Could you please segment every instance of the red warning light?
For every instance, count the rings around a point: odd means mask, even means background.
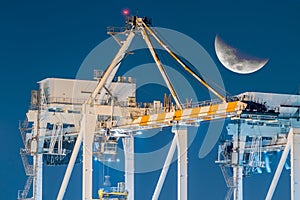
[[[129,10],[128,9],[124,9],[123,11],[123,15],[125,15],[125,16],[129,14]]]

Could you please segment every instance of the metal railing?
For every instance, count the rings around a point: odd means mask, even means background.
[[[33,176],[29,176],[27,179],[24,189],[25,190],[18,190],[18,200],[22,200],[33,199],[31,198],[27,198],[27,196],[28,194],[33,181]]]
[[[107,28],[107,33],[109,34],[122,33],[128,30],[128,28],[126,27],[114,27],[110,26],[108,27]]]
[[[50,104],[68,104],[77,105],[81,105],[87,100],[85,99],[69,98],[61,97],[50,97],[48,98],[47,99],[47,103]]]
[[[33,165],[31,165],[28,163],[27,156],[28,153],[26,149],[21,148],[20,151],[20,153],[24,167],[26,175],[28,176],[32,176],[33,174]]]
[[[114,77],[113,82],[122,83],[136,83],[136,79],[132,77],[118,76],[116,77]]]
[[[23,122],[19,121],[19,129],[21,134],[22,140],[24,145],[26,146],[26,131],[28,128],[28,122],[27,117]]]

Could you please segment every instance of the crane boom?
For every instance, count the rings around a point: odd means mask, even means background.
[[[158,128],[162,127],[171,126],[175,124],[188,125],[197,123],[200,121],[208,121],[222,118],[238,116],[245,108],[246,104],[240,101],[234,101],[230,102],[214,103],[216,104],[211,103],[204,105],[199,105],[189,108],[178,109],[178,110],[173,109],[166,112],[162,110],[152,114],[142,115],[132,119],[121,120],[111,129],[120,129],[134,131],[134,130],[147,129]],[[96,114],[101,112],[101,106],[99,107],[95,106],[95,112]],[[115,107],[116,113],[121,108]],[[134,111],[131,112],[134,113]]]

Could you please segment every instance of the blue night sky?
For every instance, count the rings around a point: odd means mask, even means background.
[[[134,14],[137,9],[140,15],[152,17],[154,26],[172,29],[186,34],[203,46],[210,55],[218,67],[223,79],[227,91],[234,95],[247,91],[257,91],[295,94],[299,92],[300,42],[299,36],[300,2],[296,1],[254,1],[195,1],[187,0],[183,1],[173,0],[158,1],[110,0],[71,1],[45,0],[41,1],[33,0],[22,1],[10,0],[2,0],[0,4],[0,71],[1,108],[0,122],[1,129],[0,186],[1,190],[0,199],[17,199],[17,190],[23,188],[26,178],[19,152],[22,143],[18,128],[18,120],[23,120],[30,101],[30,91],[37,88],[36,82],[47,77],[74,78],[82,62],[89,52],[102,41],[108,38],[106,31],[106,26],[123,26],[122,9],[129,8]],[[204,199],[223,199],[227,189],[219,167],[213,162],[216,158],[216,147],[205,159],[198,159],[198,151],[203,139],[202,135],[198,134],[190,149],[189,160],[189,196],[191,200]],[[220,35],[227,43],[257,57],[270,59],[267,65],[257,72],[249,75],[238,75],[222,67],[218,61],[214,51],[214,39],[216,34]],[[246,200],[255,199],[264,199],[273,174],[266,174],[245,179],[244,194]],[[44,173],[44,199],[55,199],[62,178],[64,167],[46,167]],[[153,172],[148,174],[141,174],[136,177],[137,190],[136,199],[149,199],[154,189],[154,185],[159,172]],[[176,199],[176,166],[172,165],[162,192],[162,200]],[[76,166],[75,170],[65,199],[80,199],[80,167]],[[283,174],[273,199],[289,199],[289,175],[286,170]],[[116,171],[116,176],[122,176]]]

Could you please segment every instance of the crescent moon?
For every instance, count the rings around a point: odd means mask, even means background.
[[[265,66],[269,59],[264,59],[247,56],[248,55],[243,54],[237,49],[227,44],[217,35],[216,34],[215,41],[215,49],[217,57],[224,67],[236,73],[243,74],[247,74],[255,72],[262,68],[264,66]]]

